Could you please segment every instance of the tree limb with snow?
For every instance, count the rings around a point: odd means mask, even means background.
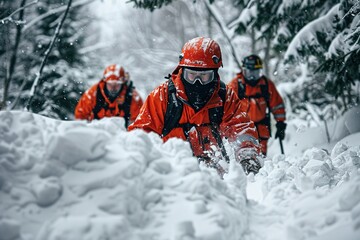
[[[16,33],[14,46],[13,48],[11,57],[8,66],[4,80],[3,98],[0,102],[0,109],[1,111],[4,107],[5,109],[7,105],[8,92],[12,77],[13,73],[15,69],[17,58],[17,53],[22,33],[22,28],[23,28],[22,24],[18,24],[17,22],[23,22],[24,16],[24,9],[29,6],[35,3],[37,3],[37,1],[31,2],[33,3],[26,4],[26,0],[22,0],[20,4],[20,8],[15,11],[6,18],[11,18],[11,16],[18,12],[19,12],[19,18],[15,23],[17,24],[16,29]]]
[[[40,78],[44,67],[51,51],[58,36],[59,36],[60,30],[64,22],[69,11],[71,6],[72,0],[69,0],[67,5],[66,10],[61,20],[58,24],[53,37],[52,41],[51,41],[49,46],[45,53],[45,55],[41,63],[39,70],[36,75],[36,77],[33,83],[30,91],[30,95],[26,105],[25,108],[28,112],[30,109],[30,105],[31,107],[32,100],[36,92],[36,90],[39,84],[41,84]]]

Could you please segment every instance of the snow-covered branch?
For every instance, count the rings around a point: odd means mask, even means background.
[[[22,32],[22,27],[24,27],[20,24],[16,24],[16,31],[14,47],[13,46],[11,57],[7,68],[6,75],[4,79],[3,99],[0,103],[0,110],[6,107],[7,103],[8,93],[9,88],[15,68],[16,63],[17,59],[17,51],[20,43]],[[24,10],[26,5],[26,0],[22,0],[20,4],[19,17],[19,21],[23,21],[24,15]]]
[[[298,58],[298,52],[302,47],[306,45],[317,46],[321,45],[318,41],[316,35],[317,32],[324,32],[328,34],[332,33],[334,31],[334,27],[332,25],[332,21],[328,19],[332,19],[339,14],[339,10],[340,4],[336,4],[325,16],[318,18],[304,26],[294,37],[290,43],[285,54],[285,59],[289,59],[291,57]]]
[[[234,46],[231,40],[234,34],[234,30],[230,30],[222,19],[220,14],[215,7],[213,7],[209,0],[205,0],[205,4],[209,12],[214,19],[216,21],[224,35],[230,45],[232,54],[240,70],[241,68],[241,62],[237,56]]]
[[[26,31],[35,24],[43,19],[52,15],[58,13],[66,11],[67,7],[65,6],[60,7],[55,9],[53,9],[37,17],[25,25],[24,29],[22,30]],[[92,3],[93,2],[97,0],[79,0],[72,5],[72,9],[73,8],[81,6]]]
[[[108,41],[104,42],[100,42],[93,45],[87,46],[78,50],[79,54],[87,54],[87,53],[95,51],[100,49],[107,48],[112,46],[114,42],[112,41]]]
[[[40,78],[44,67],[46,63],[48,57],[60,32],[60,30],[64,22],[69,11],[71,6],[72,0],[69,0],[68,4],[67,4],[65,12],[55,31],[55,33],[51,42],[48,48],[45,53],[45,55],[41,63],[38,73],[36,73],[36,77],[34,81],[30,91],[30,95],[26,105],[26,110],[29,110],[33,98],[37,87],[38,87]]]
[[[8,16],[2,19],[0,19],[0,23],[5,24],[3,23],[10,22],[14,23],[18,25],[25,24],[26,22],[22,20],[15,20],[11,17],[14,15],[19,12],[24,10],[26,8],[34,4],[37,4],[39,0],[35,0],[35,1],[29,3],[19,8],[13,12]]]
[[[253,4],[248,7],[250,8],[244,8],[241,12],[238,18],[228,24],[228,28],[232,29],[237,27],[240,24],[246,26],[251,22],[253,18],[256,18],[257,14],[257,8],[255,4]]]

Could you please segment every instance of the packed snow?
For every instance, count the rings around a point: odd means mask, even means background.
[[[232,160],[222,181],[216,171],[199,164],[193,156],[189,144],[179,139],[172,139],[165,143],[155,133],[146,133],[140,130],[126,132],[122,118],[109,118],[89,123],[82,121],[61,121],[26,112],[2,111],[0,115],[0,240],[30,239],[43,240],[59,240],[80,239],[87,240],[114,239],[205,240],[234,239],[257,240],[274,239],[299,240],[303,239],[324,240],[340,239],[355,240],[360,239],[360,132],[352,118],[341,121],[340,128],[345,125],[346,134],[337,134],[342,138],[327,144],[323,132],[312,129],[305,130],[290,122],[285,143],[285,155],[279,155],[277,141],[270,142],[270,153],[259,174],[246,176],[240,166]],[[354,116],[360,116],[358,108]]]

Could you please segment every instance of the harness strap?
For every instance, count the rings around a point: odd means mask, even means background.
[[[220,125],[210,124],[211,131],[213,135],[217,142],[217,143],[221,150],[221,152],[227,163],[231,162],[230,161],[229,157],[227,153],[224,145],[218,128],[219,126]]]
[[[264,75],[263,77],[265,81],[265,84],[260,85],[260,87],[261,93],[253,94],[255,95],[246,96],[246,84],[245,84],[240,81],[238,81],[238,97],[241,99],[247,98],[248,99],[255,98],[253,99],[264,98],[267,106],[265,116],[261,121],[255,122],[254,121],[255,125],[262,124],[267,126],[268,127],[270,136],[271,136],[270,116],[271,109],[270,106],[270,97],[268,84],[268,80]]]
[[[100,113],[101,109],[103,109],[107,110],[109,108],[108,104],[105,99],[101,92],[100,85],[100,83],[99,83],[97,87],[96,98],[96,104],[92,111],[93,111],[94,117],[96,119],[100,119],[98,115],[99,111]],[[101,82],[102,81],[104,80],[99,81]]]
[[[171,130],[176,127],[180,119],[182,114],[183,104],[176,96],[176,89],[174,84],[172,80],[170,78],[168,81],[168,100],[167,107],[164,119],[164,126],[162,132],[162,137],[163,137],[170,133]]]
[[[132,101],[133,86],[133,82],[131,81],[129,81],[128,87],[126,92],[125,95],[125,99],[123,104],[118,105],[120,111],[121,108],[124,112],[125,125],[126,129],[129,125],[130,123],[130,109]]]
[[[118,104],[119,111],[122,110],[124,111],[125,127],[127,128],[130,122],[130,110],[132,99],[133,86],[133,82],[129,81],[128,87],[126,92],[125,95],[125,99],[123,104]],[[108,104],[105,99],[101,91],[100,85],[99,83],[97,87],[96,100],[96,104],[92,111],[93,111],[94,117],[95,119],[99,119],[101,118],[97,115],[103,108],[106,112],[106,110],[110,109]]]
[[[167,107],[164,119],[164,125],[162,133],[162,137],[163,137],[170,133],[172,129],[177,128],[182,128],[185,136],[189,141],[189,132],[192,127],[209,126],[214,137],[215,138],[224,158],[229,162],[229,159],[222,141],[220,133],[218,128],[222,121],[224,107],[223,105],[218,107],[209,109],[208,111],[210,123],[207,123],[198,125],[187,123],[179,123],[182,114],[183,108],[183,102],[177,98],[176,93],[176,89],[172,79],[168,79],[168,100]],[[221,81],[220,86],[218,93],[224,104],[225,103],[226,93],[226,84]]]

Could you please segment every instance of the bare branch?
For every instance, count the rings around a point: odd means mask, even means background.
[[[28,23],[25,26],[23,30],[26,31],[35,24],[41,20],[54,14],[66,11],[67,7],[65,6],[63,6],[56,9],[53,9],[44,14],[41,15],[32,20]],[[84,5],[89,4],[97,0],[80,0],[78,1],[72,5],[72,8],[78,7]]]
[[[12,22],[18,25],[25,24],[26,22],[21,19],[22,20],[16,20],[12,19],[12,16],[16,14],[16,13],[22,11],[22,13],[24,9],[34,4],[37,4],[39,0],[35,0],[35,1],[29,3],[23,6],[22,6],[13,12],[8,16],[0,20],[1,23]]]
[[[106,42],[100,42],[96,44],[82,48],[79,50],[79,54],[87,54],[87,53],[95,51],[100,49],[107,48],[111,47],[112,46],[114,42],[112,41],[108,41]]]
[[[21,94],[23,91],[25,87],[27,82],[26,78],[24,78],[21,85],[19,89],[20,89],[17,96],[14,101],[13,101],[11,106],[8,108],[12,110],[15,109],[16,106],[22,94]]]
[[[44,67],[46,63],[48,57],[60,32],[60,30],[65,20],[71,6],[72,0],[69,0],[68,4],[67,5],[66,10],[64,14],[62,19],[57,26],[55,33],[51,42],[48,48],[45,53],[45,55],[41,63],[40,69],[39,70],[34,81],[30,91],[30,95],[25,108],[28,112],[29,111],[33,97],[34,97],[35,93],[40,81],[39,81]]]
[[[209,12],[214,19],[216,21],[228,42],[231,48],[231,51],[236,63],[240,70],[241,69],[242,69],[240,62],[241,62],[238,58],[233,44],[231,38],[232,40],[232,37],[229,30],[224,22],[220,19],[219,15],[211,4],[209,0],[205,0],[205,4]]]
[[[17,52],[19,44],[21,39],[22,31],[22,25],[17,25],[16,28],[16,33],[14,46],[10,60],[4,80],[3,99],[1,104],[0,105],[0,110],[4,108],[6,108],[7,103],[6,103],[8,96],[8,92],[12,77],[13,73],[14,72],[17,58]],[[20,4],[19,21],[23,21],[24,16],[24,12],[26,0],[22,0]]]

